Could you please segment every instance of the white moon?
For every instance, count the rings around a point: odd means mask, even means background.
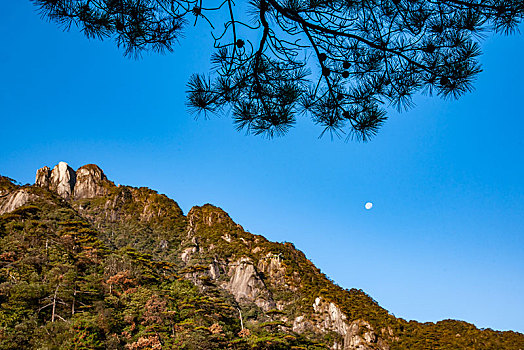
[[[373,204],[374,203],[368,202],[365,204],[365,209],[370,210],[372,208]]]

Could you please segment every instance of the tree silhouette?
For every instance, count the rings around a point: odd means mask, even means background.
[[[188,83],[188,107],[195,114],[221,113],[232,107],[232,116],[238,129],[270,137],[284,135],[295,123],[297,116],[306,116],[322,127],[322,132],[364,141],[375,135],[387,117],[384,107],[392,105],[401,110],[412,107],[412,96],[418,92],[433,94],[446,98],[457,98],[472,88],[472,83],[481,69],[477,59],[481,52],[478,42],[488,30],[508,34],[516,31],[524,15],[524,1],[474,0],[250,0],[247,13],[241,18],[235,18],[234,0],[221,0],[208,4],[200,0],[33,0],[43,15],[68,29],[75,24],[89,37],[103,39],[111,36],[127,55],[139,56],[142,51],[171,52],[185,24],[202,21],[211,27],[215,51],[211,57],[214,68],[211,74],[194,74]],[[212,15],[223,10],[228,18],[217,24]]]

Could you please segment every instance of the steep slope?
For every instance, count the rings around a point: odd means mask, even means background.
[[[333,283],[290,243],[276,243],[245,231],[221,209],[209,204],[192,208],[185,217],[176,202],[149,189],[114,185],[97,165],[86,165],[75,171],[63,162],[51,169],[47,167],[38,170],[34,186],[18,186],[10,178],[0,177],[0,349],[69,349],[73,348],[150,349],[382,349],[524,349],[524,334],[481,330],[465,322],[450,320],[424,324],[395,318],[364,292],[356,289],[346,290]]]

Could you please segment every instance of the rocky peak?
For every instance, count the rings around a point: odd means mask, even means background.
[[[211,204],[205,204],[202,206],[195,206],[191,208],[187,215],[188,220],[189,224],[188,229],[188,233],[189,235],[197,229],[197,226],[202,225],[211,227],[219,224],[224,225],[230,227],[235,227],[243,229],[241,225],[235,223],[227,213],[222,209]]]
[[[49,167],[45,166],[37,170],[35,182],[35,185],[46,188],[55,192],[64,199],[78,199],[91,198],[104,195],[108,192],[103,184],[111,184],[101,169],[97,165],[91,164],[85,165],[79,168],[76,172],[65,162],[60,162],[51,171]]]
[[[65,199],[72,197],[74,187],[76,180],[76,175],[73,169],[65,162],[60,162],[52,169],[50,179],[49,189],[55,191],[60,196]]]
[[[42,187],[49,188],[50,182],[51,173],[51,169],[47,166],[45,166],[37,170],[36,178],[35,181],[35,185]]]
[[[93,164],[89,164],[81,167],[76,171],[76,183],[74,187],[74,198],[76,199],[91,198],[104,195],[106,192],[104,186],[103,187],[104,182],[107,182],[107,178],[101,169],[97,165]]]

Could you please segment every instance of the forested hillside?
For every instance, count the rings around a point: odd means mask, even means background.
[[[362,290],[341,288],[329,279],[290,243],[275,243],[246,231],[219,208],[209,204],[193,208],[185,215],[175,201],[150,189],[114,185],[96,165],[86,165],[75,171],[63,162],[52,170],[46,167],[38,170],[35,185],[20,185],[5,176],[0,178],[0,349],[361,349],[524,349],[524,335],[516,332],[499,332],[488,329],[480,330],[466,322],[449,320],[433,323],[408,322],[393,316]]]

